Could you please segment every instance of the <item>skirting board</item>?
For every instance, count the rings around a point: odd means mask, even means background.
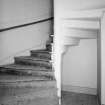
[[[96,95],[97,93],[97,89],[95,88],[82,87],[78,86],[64,85],[63,84],[61,88],[63,91],[67,91],[74,92],[87,94]]]

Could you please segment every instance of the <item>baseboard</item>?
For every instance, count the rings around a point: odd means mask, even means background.
[[[62,85],[62,89],[63,91],[67,91],[74,92],[87,94],[96,95],[97,93],[97,89],[95,88],[82,87],[78,86],[64,85]]]

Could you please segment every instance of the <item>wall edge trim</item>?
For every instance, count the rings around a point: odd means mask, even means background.
[[[84,87],[77,86],[67,85],[62,85],[62,90],[65,91],[75,92],[80,93],[88,94],[93,95],[97,95],[97,89],[96,88]]]

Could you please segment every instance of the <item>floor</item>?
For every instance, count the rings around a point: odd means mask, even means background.
[[[98,105],[97,96],[93,95],[89,95],[80,93],[76,93],[70,92],[62,91],[62,101],[61,99],[62,104],[60,105]]]

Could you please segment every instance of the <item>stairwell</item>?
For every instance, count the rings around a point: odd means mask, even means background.
[[[52,59],[51,54],[52,56],[52,50],[53,36],[51,35],[50,34],[48,42],[46,44],[46,49],[34,50],[30,51],[30,56],[23,56],[15,57],[14,59],[14,63],[12,64],[4,65],[0,66],[0,105],[58,105],[57,89],[55,77],[54,73],[54,69],[52,65]]]
[[[105,8],[84,10],[71,10],[62,8],[65,7],[63,6],[67,3],[66,0],[64,5],[57,5],[60,3],[56,2],[55,11],[55,45],[56,43],[55,50],[55,66],[58,74],[63,73],[62,72],[62,66],[63,56],[67,51],[67,50],[71,48],[71,47],[78,46],[81,40],[88,39],[96,39],[98,42],[98,46],[100,47],[101,51],[98,49],[98,53],[100,57],[98,61],[98,72],[97,79],[98,77],[97,86],[97,93],[96,93],[98,96],[99,102],[104,104],[105,102],[105,96],[103,90],[104,92],[104,83],[102,78],[104,78],[103,70],[104,66],[103,68],[104,62],[103,64],[104,58],[103,57],[105,53],[104,52],[104,44],[103,44],[105,41],[104,42],[105,26]],[[61,79],[58,79],[61,81],[58,81],[60,85],[62,83]],[[59,87],[60,92],[62,88],[63,87]],[[60,77],[62,76],[58,75],[58,78],[62,78]],[[61,97],[61,93],[59,96]],[[57,50],[58,48],[59,50],[59,51]],[[99,63],[101,62],[102,64]]]

